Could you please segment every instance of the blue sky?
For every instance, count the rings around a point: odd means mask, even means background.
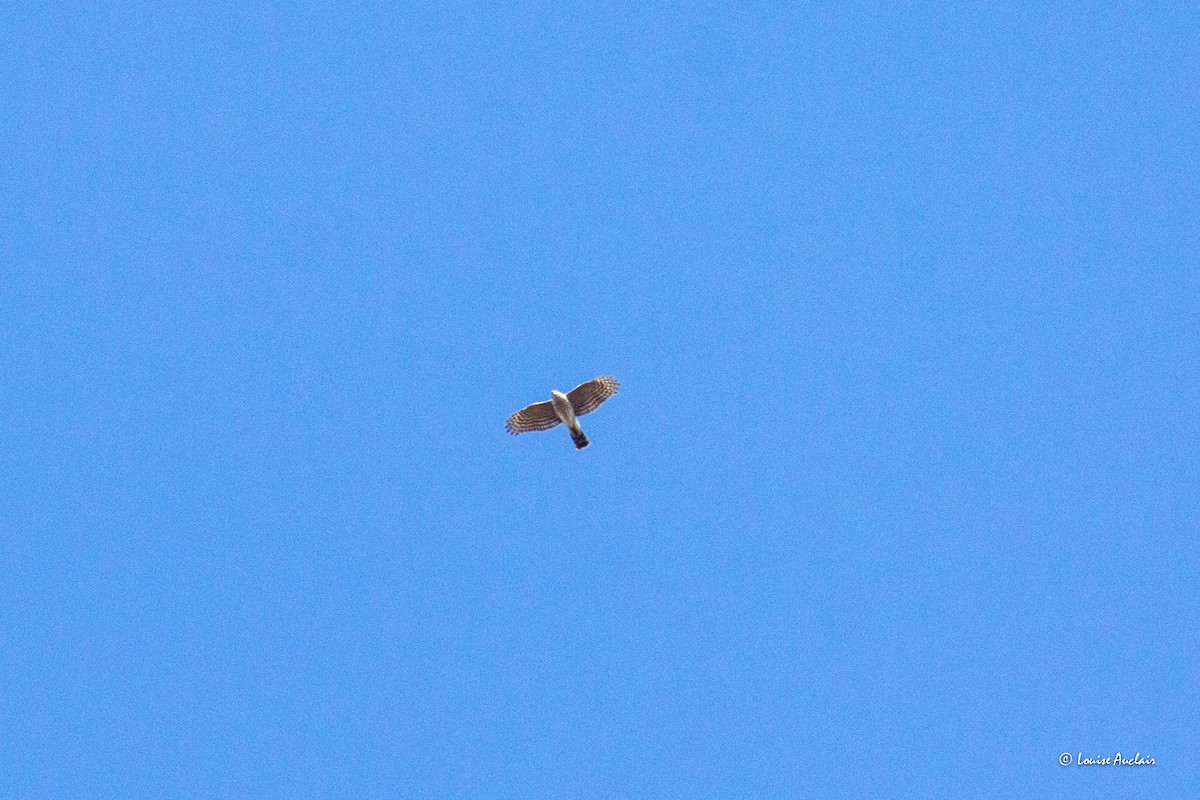
[[[1,252],[0,515],[0,793],[7,797],[430,797],[543,798],[1185,797],[1200,791],[1196,733],[1200,710],[1200,402],[1200,15],[1182,5],[1088,3],[1041,5],[455,4],[15,4],[1,11]],[[564,430],[510,438],[503,422],[517,408],[601,373],[619,377],[622,392],[583,422],[593,446],[577,453]],[[1110,755],[1153,756],[1155,767],[1059,767],[1059,754]]]

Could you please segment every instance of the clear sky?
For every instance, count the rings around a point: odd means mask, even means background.
[[[865,798],[1180,798],[1200,795],[1200,16],[1188,3],[948,4],[521,3],[24,3],[4,5],[0,54],[0,264],[0,796],[7,798]],[[621,379],[621,393],[582,421],[593,446],[576,452],[565,430],[508,437],[503,423],[514,410],[602,373]],[[1110,757],[1153,757],[1155,766],[1059,766],[1059,756]]]

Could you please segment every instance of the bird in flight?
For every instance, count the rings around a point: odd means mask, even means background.
[[[506,425],[508,432],[514,435],[530,431],[550,430],[561,422],[566,425],[577,449],[584,449],[589,443],[578,422],[577,417],[592,412],[618,391],[619,382],[611,376],[601,376],[585,382],[565,394],[552,389],[550,400],[532,404],[510,416]]]

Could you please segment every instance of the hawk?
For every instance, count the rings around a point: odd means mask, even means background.
[[[514,435],[530,431],[550,430],[561,422],[566,425],[577,449],[588,447],[589,441],[578,424],[577,417],[592,412],[618,391],[619,382],[611,376],[601,376],[580,384],[565,395],[557,390],[551,390],[551,400],[533,404],[513,414],[508,420],[506,426],[509,433]]]

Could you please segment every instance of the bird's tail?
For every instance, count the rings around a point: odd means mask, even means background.
[[[573,427],[569,429],[573,441],[577,449],[583,449],[589,445],[589,440],[583,432],[581,428],[577,427]]]

